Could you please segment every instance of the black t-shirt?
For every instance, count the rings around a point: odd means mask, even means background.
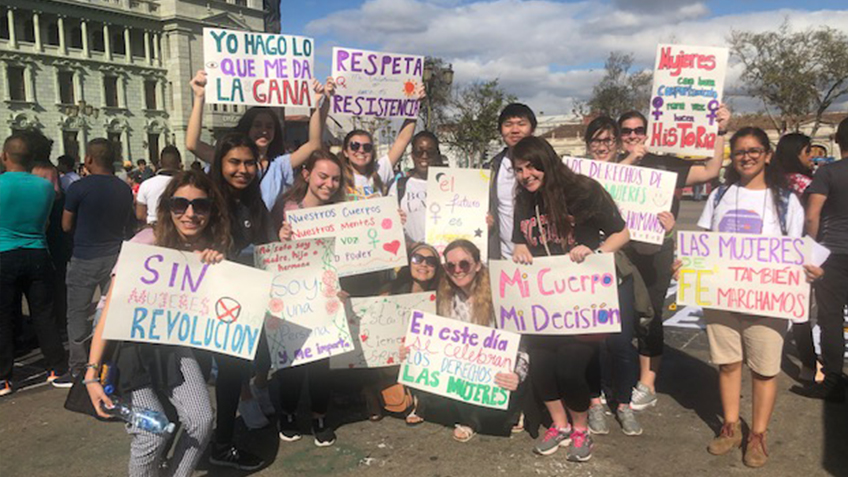
[[[687,179],[692,163],[689,161],[668,155],[659,155],[648,153],[639,162],[638,166],[677,173],[677,178],[676,189],[681,189],[685,187]],[[678,216],[680,201],[677,195],[675,195],[673,202],[671,211],[675,218]]]
[[[806,190],[806,194],[821,194],[827,197],[821,212],[818,240],[821,244],[830,249],[832,253],[848,254],[848,186],[848,160],[843,160],[822,166],[816,173],[811,184]]]
[[[563,255],[579,244],[594,249],[600,246],[603,238],[623,230],[626,224],[612,200],[604,200],[600,211],[590,219],[582,223],[573,224],[571,233],[564,241],[555,230],[543,208],[539,206],[539,214],[537,219],[537,204],[530,204],[516,203],[514,215],[513,242],[517,244],[525,244],[533,256],[546,256],[547,252],[541,238],[539,222],[546,234],[547,242],[551,255]],[[593,187],[597,189],[596,193],[601,194],[605,193],[601,185],[593,180]],[[576,204],[574,208],[579,208],[581,204]]]
[[[241,202],[236,202],[230,213],[230,223],[233,242],[233,250],[229,258],[251,266],[253,262],[253,251],[251,246],[266,244],[276,240],[276,236],[271,223],[270,216],[263,203],[261,209],[263,226],[255,224],[256,218],[252,217],[250,208]]]
[[[133,195],[131,189],[124,181],[113,175],[88,175],[73,183],[67,190],[64,209],[75,214],[73,257],[86,260],[118,254],[129,229],[133,214]]]

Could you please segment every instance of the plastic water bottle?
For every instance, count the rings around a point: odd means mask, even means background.
[[[120,418],[124,421],[139,429],[156,434],[169,434],[173,432],[175,428],[174,424],[169,422],[165,415],[156,411],[145,409],[134,408],[114,397],[110,397],[114,405],[111,409],[106,408],[106,412]]]

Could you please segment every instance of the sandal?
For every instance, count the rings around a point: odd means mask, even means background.
[[[476,434],[474,430],[468,426],[456,424],[452,436],[454,440],[464,443],[470,441],[474,436]]]
[[[525,413],[521,412],[518,419],[517,423],[512,427],[511,432],[513,434],[515,434],[520,433],[524,431],[524,414]]]
[[[405,419],[407,426],[414,427],[419,425],[423,423],[424,419],[416,414],[414,408],[406,417]]]

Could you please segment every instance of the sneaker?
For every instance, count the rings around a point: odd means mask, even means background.
[[[251,392],[255,398],[257,400],[261,410],[267,417],[275,414],[275,410],[272,403],[268,387],[261,388],[252,383],[251,382],[250,387]]]
[[[621,426],[623,434],[630,436],[636,436],[641,435],[643,431],[642,427],[635,418],[635,414],[631,407],[628,406],[624,407],[619,407],[616,413],[616,417]]]
[[[11,381],[7,380],[0,380],[0,396],[10,395],[13,391],[13,389]]]
[[[565,429],[562,429],[552,425],[543,436],[538,439],[533,450],[536,454],[543,455],[550,455],[556,452],[560,446],[564,446],[570,444],[571,426]]]
[[[239,413],[242,417],[248,429],[254,430],[263,428],[269,425],[270,423],[261,409],[257,399],[243,399],[239,402],[238,409]]]
[[[226,444],[222,446],[213,443],[209,461],[212,465],[235,468],[239,470],[252,471],[260,468],[266,463],[259,457],[246,451],[239,449],[231,444]]]
[[[585,462],[591,459],[592,456],[593,440],[588,430],[581,431],[575,429],[571,434],[571,441],[567,451],[567,460],[574,462]]]
[[[801,396],[815,399],[819,399],[834,403],[841,403],[845,402],[845,389],[841,377],[835,374],[827,374],[823,382],[819,383],[813,383],[804,387],[794,386],[790,391]]]
[[[766,433],[759,433],[751,432],[749,436],[743,460],[744,464],[749,467],[756,468],[764,466],[767,462],[769,457],[766,446]]]
[[[314,437],[314,442],[317,447],[327,447],[333,445],[336,440],[336,436],[332,427],[328,426],[325,418],[317,418],[312,420],[312,426]]]
[[[743,439],[742,433],[741,422],[738,421],[734,423],[725,423],[722,428],[720,434],[712,440],[708,446],[708,453],[715,455],[723,455],[736,448],[741,447]]]
[[[57,375],[55,371],[50,371],[46,381],[51,384],[55,387],[60,388],[68,388],[72,387],[75,378],[70,371],[66,372],[61,375]]]
[[[657,401],[657,397],[655,392],[651,392],[649,388],[640,382],[638,382],[635,388],[633,388],[630,405],[633,410],[640,411],[656,405]]]
[[[289,442],[294,442],[300,440],[302,436],[298,428],[295,416],[283,413],[279,421],[279,437],[282,441]]]
[[[603,405],[596,404],[591,406],[588,411],[588,426],[590,433],[598,435],[604,435],[608,434],[610,430],[607,422]]]

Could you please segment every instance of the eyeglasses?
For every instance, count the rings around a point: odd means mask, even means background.
[[[458,263],[448,262],[445,263],[445,269],[449,274],[454,275],[461,272],[464,273],[468,273],[471,268],[471,263],[467,260],[462,260]]]
[[[183,197],[175,197],[170,198],[169,202],[170,210],[172,213],[179,216],[185,214],[189,207],[191,206],[195,215],[205,216],[210,214],[212,206],[212,201],[208,198],[198,198],[191,200],[189,200]]]
[[[370,153],[373,149],[373,144],[369,143],[361,143],[353,141],[349,143],[349,149],[355,152],[359,151],[360,147],[361,147],[364,153]]]
[[[766,152],[764,148],[751,148],[749,149],[738,150],[732,152],[732,157],[735,159],[741,159],[746,155],[753,159],[758,159]]]
[[[424,264],[430,267],[434,268],[438,266],[439,262],[438,258],[433,256],[425,256],[417,253],[413,253],[411,257],[411,263],[417,265]]]
[[[614,144],[615,140],[612,138],[605,138],[603,139],[591,139],[590,141],[590,145],[594,147],[600,146],[603,145],[608,147]]]
[[[634,134],[638,136],[642,136],[646,134],[646,128],[643,126],[633,128],[628,128],[622,127],[620,130],[622,136],[628,136]]]
[[[439,155],[438,151],[435,149],[425,149],[417,150],[413,149],[412,154],[413,156],[418,157],[422,157],[427,156],[428,158],[435,157]]]

